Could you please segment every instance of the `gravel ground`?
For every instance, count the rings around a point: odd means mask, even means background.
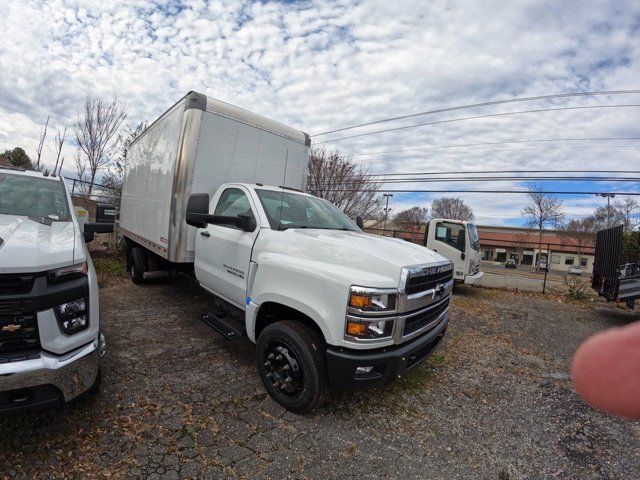
[[[333,402],[313,414],[297,416],[283,410],[266,395],[255,370],[254,348],[246,339],[226,341],[198,320],[199,314],[212,307],[212,300],[186,280],[166,280],[138,287],[116,277],[101,292],[103,330],[110,346],[103,365],[102,389],[96,397],[79,400],[60,411],[36,412],[0,420],[0,478],[234,478],[501,478],[640,478],[640,424],[598,413],[585,405],[572,390],[568,372],[571,355],[582,340],[594,332],[640,319],[639,314],[599,303],[578,305],[562,299],[463,287],[455,291],[451,324],[445,345],[412,375],[383,389],[352,394],[336,394]]]

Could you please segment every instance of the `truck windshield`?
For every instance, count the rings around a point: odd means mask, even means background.
[[[257,189],[256,191],[267,215],[271,228],[275,230],[285,230],[289,228],[330,229],[339,230],[358,231],[357,227],[352,223],[350,219],[329,202],[320,198],[288,192],[275,191],[271,190]]]
[[[477,230],[474,224],[467,224],[467,226],[469,237],[470,245],[472,249],[478,251],[479,249],[479,237],[477,231]]]
[[[54,221],[70,221],[70,214],[66,194],[61,181],[4,173],[0,173],[0,214],[24,216],[40,219],[45,218]]]

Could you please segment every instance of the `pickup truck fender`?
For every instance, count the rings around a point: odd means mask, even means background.
[[[320,329],[327,343],[333,345],[341,345],[343,340],[344,325],[348,292],[348,287],[336,272],[336,266],[317,262],[313,265],[290,256],[275,254],[269,254],[257,259],[258,263],[254,280],[248,291],[246,314],[246,329],[248,338],[255,342],[256,322],[260,307],[268,302],[274,302],[296,310],[310,318]]]

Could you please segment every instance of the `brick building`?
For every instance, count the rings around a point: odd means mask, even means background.
[[[508,259],[515,259],[518,265],[535,266],[541,258],[546,258],[547,254],[550,254],[549,266],[550,270],[566,272],[571,265],[579,265],[585,273],[591,273],[593,268],[595,237],[576,238],[556,230],[543,230],[542,241],[541,243],[538,230],[525,228],[477,225],[483,260],[503,264]]]

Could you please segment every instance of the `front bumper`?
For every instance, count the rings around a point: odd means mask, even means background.
[[[103,334],[99,334],[97,338],[85,345],[63,355],[55,355],[42,351],[25,359],[14,356],[15,361],[9,356],[0,357],[0,377],[0,411],[8,411],[34,407],[42,407],[71,400],[90,389],[94,384],[98,374],[100,358],[106,350],[106,345]]]
[[[477,273],[473,275],[469,275],[465,276],[464,283],[467,284],[473,285],[478,284],[481,280],[484,274],[483,272],[477,272]]]
[[[327,350],[327,363],[330,382],[333,387],[343,390],[357,390],[382,386],[397,378],[402,376],[418,367],[436,348],[444,336],[449,320],[449,308],[438,323],[432,330],[401,345],[372,350],[355,350],[329,346]],[[372,372],[357,374],[357,367],[374,367]]]

